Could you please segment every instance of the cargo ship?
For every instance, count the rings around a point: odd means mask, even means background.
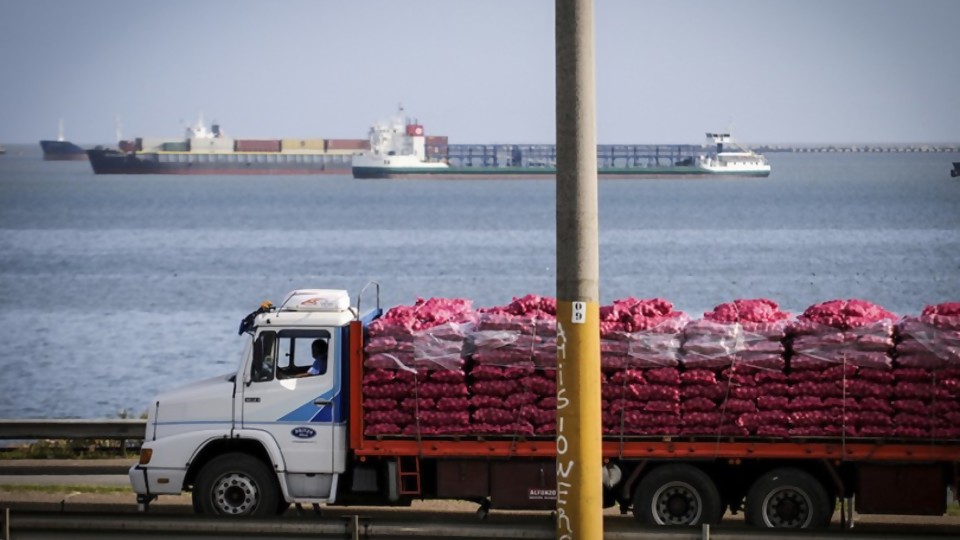
[[[366,139],[236,139],[225,136],[218,124],[213,124],[208,131],[201,118],[194,126],[187,127],[185,135],[182,139],[140,138],[120,142],[117,148],[97,147],[86,151],[95,174],[145,174],[212,175],[350,174],[352,156],[369,148]]]
[[[40,144],[43,154],[44,161],[78,161],[87,159],[87,155],[83,148],[71,142],[65,140],[63,120],[59,122],[58,137],[56,140],[41,140]]]
[[[354,178],[364,179],[415,178],[482,178],[551,177],[556,175],[556,145],[464,145],[461,149],[447,144],[447,138],[426,136],[423,125],[404,116],[402,106],[399,113],[387,122],[375,124],[369,131],[369,149],[353,159],[352,173]],[[598,145],[598,175],[605,178],[734,176],[751,177],[767,177],[772,170],[765,156],[749,150],[729,151],[724,147],[733,143],[730,133],[707,133],[708,146],[697,147],[690,145]],[[477,147],[477,155],[471,152]]]

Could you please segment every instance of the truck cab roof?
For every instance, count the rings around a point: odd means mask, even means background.
[[[337,312],[306,312],[284,311],[261,314],[257,317],[255,327],[270,326],[297,327],[338,327],[345,326],[357,319],[355,312],[351,309]]]
[[[355,320],[360,320],[366,323],[380,315],[379,308],[371,310],[360,317],[356,309],[351,307],[348,291],[336,289],[298,289],[290,293],[276,310],[261,313],[256,318],[254,326],[311,327],[343,327]]]

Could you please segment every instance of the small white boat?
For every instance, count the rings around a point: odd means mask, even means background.
[[[743,148],[738,151],[725,151],[724,144],[734,144],[731,135],[727,133],[706,133],[708,143],[716,144],[716,152],[702,155],[698,157],[695,164],[707,172],[714,174],[761,176],[768,176],[772,168],[764,156]]]

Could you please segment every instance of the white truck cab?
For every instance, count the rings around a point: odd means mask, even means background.
[[[150,403],[140,460],[128,473],[142,509],[159,495],[192,491],[195,511],[206,514],[245,515],[271,515],[286,508],[291,503],[334,503],[338,479],[345,469],[347,446],[347,378],[350,322],[359,320],[359,304],[352,309],[346,290],[304,289],[291,292],[277,309],[267,303],[243,320],[240,331],[249,338],[236,372],[204,380],[159,395]],[[380,314],[379,305],[363,318],[368,322]]]

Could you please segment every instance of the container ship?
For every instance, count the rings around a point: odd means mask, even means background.
[[[225,136],[219,125],[213,124],[208,131],[201,119],[196,125],[187,128],[184,138],[175,140],[159,138],[140,138],[120,142],[118,149],[99,147],[85,151],[95,174],[173,174],[177,175],[304,174],[351,174],[351,157],[370,148],[366,139],[236,139]]]
[[[57,140],[41,140],[40,144],[43,154],[44,161],[78,161],[87,159],[87,155],[83,148],[71,142],[65,140],[64,133],[63,121],[61,120],[59,125],[58,136]]]
[[[403,108],[389,121],[376,124],[370,129],[368,150],[353,158],[352,175],[359,179],[380,178],[482,178],[551,177],[556,175],[556,145],[449,145],[446,137],[427,137],[422,124],[403,116]],[[603,178],[732,176],[751,177],[768,177],[772,169],[764,156],[747,149],[731,151],[724,146],[734,144],[730,133],[707,133],[708,145],[598,145],[598,174]]]

